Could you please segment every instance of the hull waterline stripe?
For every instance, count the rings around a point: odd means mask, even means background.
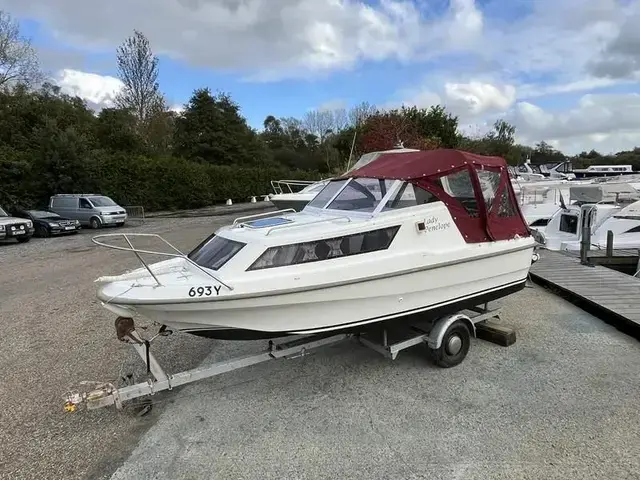
[[[493,252],[469,258],[460,259],[409,269],[399,272],[386,273],[363,278],[310,286],[293,288],[282,290],[219,296],[213,300],[209,297],[182,298],[169,300],[137,300],[126,298],[121,298],[104,295],[100,289],[97,295],[98,299],[104,302],[117,305],[152,306],[156,305],[198,303],[231,301],[258,297],[287,295],[343,286],[396,277],[419,272],[443,268],[464,263],[468,263],[527,250],[534,250],[535,243],[497,252]]]

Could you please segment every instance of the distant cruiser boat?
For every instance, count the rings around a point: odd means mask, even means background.
[[[639,171],[634,171],[631,165],[592,165],[585,169],[573,169],[576,178],[604,177],[609,176],[639,174]]]

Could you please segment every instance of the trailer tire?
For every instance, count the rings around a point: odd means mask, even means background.
[[[437,365],[444,368],[449,368],[460,364],[465,358],[469,350],[471,342],[471,335],[468,327],[463,320],[457,320],[448,327],[442,339],[440,347],[433,349],[428,347],[430,356],[433,362]]]

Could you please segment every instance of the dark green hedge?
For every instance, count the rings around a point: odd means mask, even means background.
[[[230,198],[236,203],[249,201],[250,197],[272,193],[270,181],[285,178],[315,180],[320,178],[320,173],[289,169],[278,165],[269,164],[247,167],[211,165],[169,156],[161,157],[131,156],[94,150],[89,157],[62,167],[59,162],[47,160],[45,165],[32,156],[29,161],[15,151],[0,160],[0,206],[9,209],[17,207],[40,208],[47,206],[50,195],[57,193],[100,193],[111,197],[121,205],[141,205],[148,211],[198,208],[223,203]]]
[[[276,166],[261,166],[251,167],[219,166],[170,157],[155,158],[141,157],[132,158],[127,161],[113,156],[96,164],[97,172],[97,185],[101,193],[109,196],[122,205],[143,205],[146,211],[197,208],[225,202],[229,198],[236,202],[246,202],[253,196],[264,195],[273,192],[269,181],[286,178],[315,180],[320,178],[318,173],[290,170]]]

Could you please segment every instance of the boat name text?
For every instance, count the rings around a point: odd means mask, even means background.
[[[425,228],[425,232],[433,232],[441,230],[446,230],[451,228],[451,222],[440,222],[438,218],[434,216],[428,218],[424,220]]]
[[[214,290],[216,295],[218,295],[221,289],[221,285],[215,286],[210,286],[206,285],[208,286],[191,287],[188,292],[189,297],[193,297],[197,296],[200,297],[205,296],[209,296],[213,295]]]

